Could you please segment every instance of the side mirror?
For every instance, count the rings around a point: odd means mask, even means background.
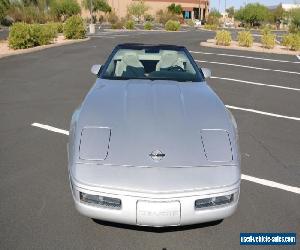
[[[96,64],[92,66],[91,69],[91,73],[95,74],[93,75],[98,75],[98,74],[100,70],[102,65]]]
[[[201,68],[202,71],[204,75],[205,79],[212,77],[211,76],[211,70],[207,68]]]

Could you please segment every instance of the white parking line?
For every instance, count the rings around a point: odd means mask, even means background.
[[[266,68],[254,67],[255,66],[242,65],[229,63],[219,62],[212,61],[198,60],[194,60],[197,62],[207,63],[216,64],[232,66],[237,67],[247,68],[260,70],[267,71],[271,71],[285,73],[292,74],[296,74],[300,75],[300,72],[289,71],[273,69]]]
[[[230,81],[244,83],[253,85],[269,87],[278,88],[283,89],[296,91],[300,91],[300,89],[299,88],[295,88],[283,86],[279,85],[267,84],[256,82],[242,80],[238,79],[228,78],[213,76],[212,76],[209,78],[216,79],[225,80]]]
[[[32,123],[31,125],[35,127],[41,128],[47,130],[54,132],[63,134],[68,135],[69,135],[69,131],[61,129],[51,126],[38,123]]]
[[[285,60],[274,59],[266,58],[257,57],[247,56],[231,54],[221,53],[204,52],[200,51],[188,51],[191,53],[200,54],[211,55],[215,55],[231,57],[243,58],[250,59],[259,60],[268,61],[277,62],[288,63],[292,63],[299,64],[300,62],[291,61]]]
[[[300,121],[300,117],[294,117],[281,115],[273,113],[266,112],[253,109],[244,108],[228,105],[224,105],[228,108],[237,110],[241,110],[243,111],[255,113],[268,116],[287,119],[293,120]]]
[[[291,186],[283,184],[268,180],[254,177],[252,176],[242,174],[241,177],[241,179],[245,180],[259,184],[266,186],[275,188],[283,190],[294,193],[299,194],[300,194],[300,188],[298,187]]]

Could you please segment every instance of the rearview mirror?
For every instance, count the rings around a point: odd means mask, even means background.
[[[97,64],[96,64],[92,66],[91,69],[91,73],[95,74],[93,75],[98,75],[99,72],[101,68],[101,65]]]
[[[204,75],[205,79],[212,77],[211,76],[211,70],[207,68],[201,68],[202,71]]]

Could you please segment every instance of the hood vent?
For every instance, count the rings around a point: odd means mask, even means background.
[[[86,127],[82,129],[82,130],[80,142],[79,153],[79,158],[83,160],[104,160],[107,158],[109,151],[109,145],[111,134],[111,130],[110,128],[96,127]]]
[[[231,162],[233,159],[232,148],[231,143],[228,132],[226,130],[218,129],[205,129],[201,130],[201,135],[204,153],[206,157],[207,160],[213,162]]]

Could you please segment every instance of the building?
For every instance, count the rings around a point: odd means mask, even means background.
[[[284,9],[282,10],[288,11],[292,10],[290,9],[300,8],[300,4],[286,4],[280,3],[282,4],[278,4]],[[268,6],[268,9],[273,10],[275,10],[278,6],[279,5],[274,5],[272,6]]]
[[[145,4],[149,7],[148,14],[155,16],[156,12],[162,9],[164,10],[173,3],[182,5],[183,10],[183,17],[186,19],[198,19],[202,20],[206,18],[208,14],[209,10],[209,0],[144,0]],[[120,17],[125,17],[127,13],[127,6],[133,2],[138,0],[107,0],[108,3],[116,13]],[[84,17],[88,12],[83,13]],[[199,9],[200,11],[200,19],[199,16]]]

